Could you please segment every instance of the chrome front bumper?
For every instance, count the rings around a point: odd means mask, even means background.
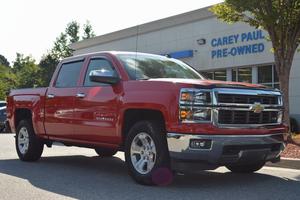
[[[173,160],[184,162],[202,162],[218,166],[235,163],[248,163],[262,161],[270,161],[278,159],[285,146],[284,141],[284,134],[258,135],[193,135],[189,134],[167,133],[167,139],[170,156]],[[198,139],[203,139],[211,141],[210,147],[206,149],[199,149],[191,148],[190,144],[191,140],[196,140]]]

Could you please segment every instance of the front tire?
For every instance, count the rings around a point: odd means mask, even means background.
[[[23,161],[36,161],[40,158],[43,151],[44,144],[43,143],[35,134],[31,123],[26,120],[21,120],[17,128],[16,139],[15,141],[16,149],[19,159]]]
[[[161,123],[154,121],[140,121],[135,124],[130,130],[125,143],[125,158],[129,173],[132,178],[138,183],[145,185],[166,185],[172,182],[173,175],[170,168],[170,162],[166,139],[165,136],[165,132]]]
[[[226,168],[235,173],[252,173],[261,169],[265,164],[265,162],[260,162],[258,163],[249,164],[241,165],[230,165],[226,166]]]

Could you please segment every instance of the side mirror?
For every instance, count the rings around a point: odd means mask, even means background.
[[[119,82],[120,80],[120,78],[116,76],[114,72],[101,69],[103,70],[92,70],[89,75],[89,77],[90,81],[95,82],[111,84],[115,84]]]

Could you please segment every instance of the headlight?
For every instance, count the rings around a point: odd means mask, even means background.
[[[211,120],[211,107],[208,107],[212,104],[211,99],[211,92],[212,91],[203,89],[183,88],[185,89],[181,89],[180,95],[179,106],[180,106],[179,111],[179,117],[180,121],[185,123],[210,122]]]
[[[206,122],[211,121],[211,109],[209,108],[191,108],[185,107],[187,108],[180,108],[180,120],[183,122]]]
[[[281,124],[283,120],[283,111],[279,111],[281,112],[278,112],[277,121],[277,123]]]
[[[181,89],[180,98],[180,103],[182,104],[205,105],[211,104],[211,93],[209,90],[193,89],[187,89],[183,88],[185,89]]]

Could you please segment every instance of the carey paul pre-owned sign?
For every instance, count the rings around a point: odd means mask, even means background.
[[[254,31],[236,34],[214,38],[212,39],[210,44],[214,48],[211,52],[211,57],[212,59],[223,58],[231,56],[240,56],[250,54],[254,54],[261,53],[265,50],[265,46],[263,42],[265,38],[264,34],[263,34],[262,30],[256,30]],[[237,44],[236,46],[230,47],[226,47],[229,45],[234,45]],[[248,44],[248,43],[254,41],[254,43]],[[243,44],[243,43],[247,43],[247,44]]]

